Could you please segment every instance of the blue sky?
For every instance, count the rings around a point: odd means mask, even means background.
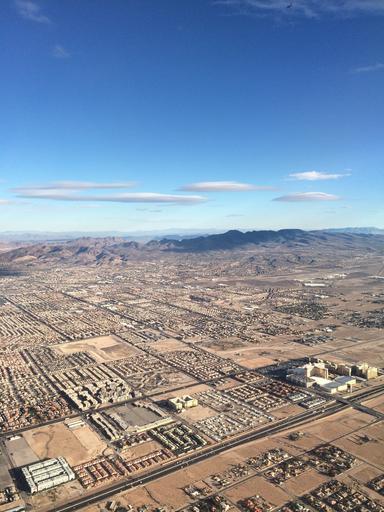
[[[249,229],[300,227],[305,229],[347,226],[384,226],[383,192],[384,188],[384,0],[221,0],[2,0],[0,24],[1,113],[0,134],[0,230],[82,230]]]

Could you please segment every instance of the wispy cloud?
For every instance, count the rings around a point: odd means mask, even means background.
[[[12,201],[7,199],[1,199],[0,197],[0,206],[5,205],[7,205],[12,203]]]
[[[136,211],[145,212],[155,213],[159,213],[163,211],[161,209],[147,208],[136,208]]]
[[[380,62],[371,65],[369,65],[358,67],[351,69],[351,73],[355,74],[368,73],[377,71],[384,70],[384,63]]]
[[[203,202],[207,200],[205,197],[197,195],[185,195],[167,194],[147,192],[135,193],[127,193],[107,195],[82,195],[74,193],[67,193],[57,189],[31,189],[18,192],[18,197],[33,199],[38,199],[60,201],[83,202],[104,202],[127,203],[157,203],[194,204]]]
[[[363,15],[384,15],[384,4],[383,0],[216,0],[215,4],[221,4],[227,6],[233,14],[253,15],[262,16],[280,16],[293,17],[318,18],[329,15],[341,17]]]
[[[273,199],[273,201],[288,202],[305,202],[326,201],[334,201],[342,199],[336,195],[320,192],[303,192],[301,193],[295,193],[278,197]]]
[[[276,190],[272,187],[266,186],[259,186],[247,183],[238,182],[234,181],[209,181],[205,182],[200,182],[188,184],[181,187],[180,190],[189,191],[209,192],[212,191],[235,191]]]
[[[28,192],[28,191],[43,190],[70,190],[74,191],[79,190],[88,190],[99,189],[103,190],[114,189],[123,189],[132,188],[137,184],[134,182],[109,182],[105,183],[101,182],[85,181],[58,181],[39,185],[31,185],[20,187],[13,189],[13,191],[19,192],[23,191]]]
[[[324,172],[316,171],[308,171],[304,172],[296,173],[289,174],[289,178],[294,180],[303,181],[315,181],[332,180],[336,180],[346,176],[350,176],[350,173],[342,174],[333,174]]]
[[[52,50],[52,56],[58,59],[67,59],[71,56],[69,52],[61,45],[55,45]]]
[[[15,0],[15,5],[17,10],[21,17],[28,20],[33,21],[38,23],[47,24],[51,23],[50,18],[43,14],[39,5],[31,0]]]

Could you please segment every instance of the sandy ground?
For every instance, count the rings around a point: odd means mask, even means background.
[[[382,471],[380,469],[363,462],[357,466],[352,468],[348,473],[349,477],[358,481],[364,484],[381,475]]]
[[[380,338],[372,341],[363,343],[359,343],[351,347],[343,349],[342,348],[336,353],[330,353],[324,352],[323,356],[330,360],[341,362],[352,363],[366,362],[373,366],[384,367],[384,340],[381,333]]]
[[[364,405],[375,410],[379,412],[384,413],[384,395],[381,395],[381,396],[371,399],[362,403]]]
[[[48,491],[29,496],[26,500],[26,504],[32,505],[34,511],[42,512],[55,510],[54,509],[55,504],[64,504],[66,501],[75,499],[79,497],[83,494],[84,490],[80,483],[76,481],[71,481]]]
[[[91,459],[102,453],[108,447],[90,427],[86,425],[75,430],[71,430],[63,423],[57,423],[47,426],[35,428],[24,433],[24,437],[33,451],[35,452],[39,459],[51,458],[61,456],[65,457],[70,465],[76,465]]]
[[[299,496],[306,493],[320,485],[328,479],[319,473],[314,469],[309,469],[296,477],[289,479],[280,486],[291,496]]]
[[[7,440],[5,444],[7,448],[8,454],[12,462],[14,467],[18,467],[33,463],[34,462],[38,462],[39,458],[35,451],[31,448],[26,439],[24,433],[24,438],[22,435],[19,439],[11,440]]]
[[[192,350],[192,346],[190,348],[180,341],[175,339],[167,339],[165,340],[160,340],[155,342],[151,344],[151,347],[162,354],[166,353],[166,352],[183,350],[184,351],[188,350]]]
[[[284,490],[274,485],[267,481],[262,477],[258,476],[254,476],[246,481],[240,483],[224,492],[224,493],[231,501],[236,503],[245,498],[257,495],[261,496],[269,503],[274,506],[280,506],[289,501],[290,497]]]
[[[276,409],[271,410],[270,412],[275,418],[279,419],[283,419],[293,415],[299,414],[303,412],[303,408],[296,404],[288,404],[287,406],[280,408],[276,410]]]
[[[24,506],[24,501],[21,499],[9,503],[5,503],[7,504],[0,505],[0,512],[9,512],[11,506],[15,508],[19,506]]]
[[[139,457],[144,456],[150,453],[158,450],[164,448],[160,444],[155,441],[149,441],[144,443],[131,447],[125,451],[120,454],[125,460],[132,460]]]
[[[135,389],[139,389],[144,393],[149,395],[165,392],[168,390],[184,386],[188,387],[196,383],[197,381],[188,375],[180,371],[171,369],[164,372],[153,372],[139,375],[138,377],[134,376],[129,376],[127,379]]]
[[[320,440],[328,442],[342,437],[366,426],[374,422],[375,418],[367,414],[354,410],[347,410],[315,422],[304,430],[316,437]]]
[[[360,444],[356,436],[346,436],[334,442],[334,444],[342,448],[356,457],[377,467],[384,471],[384,422],[380,422],[363,429],[359,433],[359,435],[367,435],[371,440],[362,444]]]
[[[202,405],[198,405],[198,406],[190,409],[184,410],[181,415],[182,418],[185,419],[190,422],[195,422],[206,418],[211,417],[217,414],[217,412],[210,408]]]
[[[86,351],[99,362],[110,361],[125,358],[142,352],[138,349],[134,348],[113,334],[109,336],[102,336],[59,345],[55,346],[55,349],[65,354],[75,353],[81,351]]]
[[[12,485],[12,479],[9,472],[8,467],[8,461],[6,456],[2,450],[0,448],[0,489],[2,489],[8,486]]]

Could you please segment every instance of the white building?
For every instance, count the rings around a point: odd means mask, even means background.
[[[324,362],[318,362],[314,363],[309,363],[297,368],[293,368],[288,371],[286,378],[289,381],[293,383],[307,388],[315,385],[319,387],[324,391],[330,394],[347,391],[356,383],[356,379],[348,375],[341,375],[332,380],[329,377],[329,371]]]
[[[23,467],[21,470],[30,492],[30,493],[35,494],[33,493],[44,491],[75,479],[75,475],[66,460],[62,456],[54,459],[50,459]]]

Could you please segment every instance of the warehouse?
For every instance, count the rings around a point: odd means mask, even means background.
[[[50,459],[23,467],[21,471],[27,485],[29,492],[32,494],[52,488],[75,479],[75,475],[65,459],[62,456],[54,459]]]

